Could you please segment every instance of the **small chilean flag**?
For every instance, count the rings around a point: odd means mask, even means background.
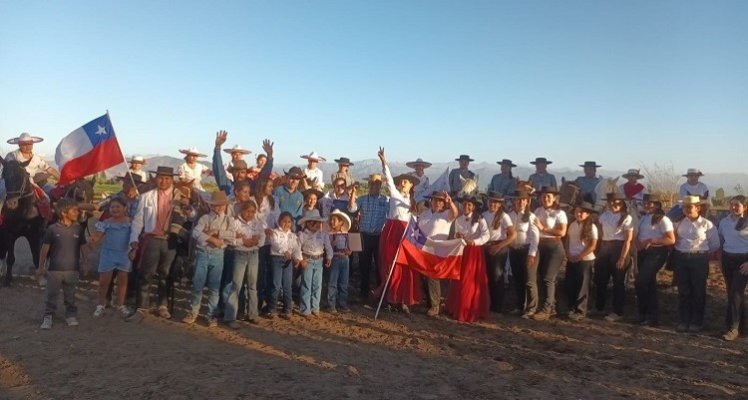
[[[123,154],[117,140],[108,113],[78,128],[62,139],[56,150],[55,160],[60,170],[59,184],[64,184],[105,170],[124,162]]]
[[[438,240],[427,239],[415,220],[412,216],[406,230],[404,239],[400,246],[397,263],[406,265],[426,276],[437,279],[445,279],[460,280],[460,275],[463,251],[465,244],[464,239]]]

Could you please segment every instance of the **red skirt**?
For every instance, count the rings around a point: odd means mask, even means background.
[[[483,248],[480,246],[466,246],[463,251],[463,255],[460,279],[451,281],[446,306],[448,311],[456,320],[466,322],[472,322],[478,319],[486,318],[489,314],[489,302],[488,281],[486,270]]]
[[[411,305],[420,303],[422,298],[420,274],[408,268],[406,264],[399,263],[394,266],[387,290],[386,295],[386,299],[388,303]],[[382,284],[374,292],[375,296],[380,296],[384,287],[386,280],[400,244],[407,225],[406,222],[393,219],[388,219],[385,224],[379,240],[379,263],[378,268]]]

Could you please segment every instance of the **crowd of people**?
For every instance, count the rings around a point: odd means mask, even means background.
[[[598,199],[598,163],[589,160],[580,165],[585,173],[573,182],[580,195],[572,204],[560,204],[560,192],[555,176],[546,170],[551,161],[540,156],[530,163],[537,169],[525,182],[512,175],[515,164],[507,158],[497,162],[500,167],[483,194],[462,189],[476,175],[468,168],[473,159],[464,154],[455,159],[460,165],[449,174],[449,190],[433,190],[424,171],[432,165],[420,158],[407,164],[413,172],[392,176],[383,147],[377,153],[383,171],[367,177],[364,195],[349,169],[353,164],[346,156],[335,159],[338,169],[327,182],[317,163],[327,160],[315,152],[301,156],[307,167],[293,167],[277,176],[273,171],[274,143],[265,140],[252,168],[243,158],[251,153],[238,145],[223,149],[229,134],[220,130],[215,137],[211,171],[219,190],[207,193],[201,179],[209,170],[197,160],[208,156],[193,148],[180,150],[186,160],[177,170],[163,165],[146,172],[147,159],[131,157],[129,172],[121,178],[123,189],[100,204],[103,213],[88,241],[78,221],[78,203],[63,199],[55,205],[57,220],[46,228],[36,274],[47,277],[43,329],[51,329],[59,292],[63,291],[67,325],[77,325],[75,290],[83,255],[99,242],[99,299],[93,317],[104,316],[114,280],[117,288],[112,303],[128,322],[154,315],[170,319],[169,278],[180,241],[190,243],[194,261],[190,309],[182,321],[193,325],[200,315],[204,287],[208,287],[206,321],[209,326],[217,326],[220,319],[232,328],[240,328],[239,318],[256,324],[261,316],[291,318],[295,311],[304,318],[320,317],[323,304],[327,313],[347,312],[352,299],[348,291],[351,272],[358,274],[358,300],[368,307],[384,296],[386,303],[405,312],[425,300],[429,317],[445,313],[460,321],[471,322],[504,312],[540,322],[557,316],[556,278],[565,267],[566,317],[580,322],[594,312],[611,322],[622,321],[626,307],[626,273],[635,264],[636,314],[638,324],[656,326],[660,321],[656,275],[667,264],[673,269],[678,293],[677,332],[701,332],[704,326],[710,254],[721,251],[721,268],[727,288],[727,306],[723,339],[734,340],[743,332],[745,321],[744,291],[748,280],[748,232],[745,196],[730,198],[730,213],[715,225],[703,213],[710,195],[698,169],[688,169],[680,192],[682,216],[673,220],[664,213],[662,199],[638,182],[644,178],[635,168],[625,173],[626,182]],[[419,274],[396,257],[411,217],[430,240],[458,238],[464,241],[460,279],[447,282]],[[42,139],[25,133],[7,142],[20,147],[5,158],[22,162],[37,186],[44,175],[60,175],[33,152],[33,144]],[[224,166],[223,153],[230,153],[231,160]],[[609,287],[612,280],[612,296],[608,312]],[[449,286],[446,298],[442,297],[443,286]]]

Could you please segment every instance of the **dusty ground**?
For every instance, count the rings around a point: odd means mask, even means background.
[[[642,328],[633,324],[633,298],[628,302],[626,323],[608,323],[598,318],[575,324],[560,317],[545,323],[501,315],[479,324],[460,324],[445,318],[431,319],[421,313],[408,317],[400,313],[386,312],[375,322],[371,311],[355,306],[353,313],[310,320],[263,320],[260,326],[246,325],[237,332],[224,328],[188,327],[178,322],[184,312],[180,310],[172,321],[150,318],[140,323],[125,323],[110,311],[103,319],[93,320],[95,287],[84,283],[80,291],[80,327],[66,327],[60,314],[52,331],[39,331],[42,292],[31,279],[20,279],[14,288],[0,288],[0,399],[137,399],[364,398],[400,399],[475,398],[671,398],[748,398],[746,338],[728,344],[717,337],[724,317],[724,290],[718,270],[712,269],[707,330],[703,335],[677,334],[672,330],[675,298],[663,288],[663,328]],[[29,257],[21,257],[20,266],[28,271]],[[663,273],[663,286],[670,278]]]

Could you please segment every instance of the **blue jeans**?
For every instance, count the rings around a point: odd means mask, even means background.
[[[318,259],[307,259],[308,265],[302,272],[302,278],[300,292],[300,310],[301,314],[307,315],[311,312],[318,312],[320,301],[324,258],[320,258]]]
[[[239,294],[245,279],[247,283],[248,311],[248,315],[249,319],[256,319],[258,315],[257,279],[259,259],[258,254],[258,250],[246,251],[232,250],[233,255],[231,258],[233,262],[232,275],[231,279],[224,288],[222,293],[225,305],[224,314],[224,321],[235,321],[239,310]]]
[[[196,255],[195,268],[191,301],[191,308],[194,315],[198,314],[200,309],[203,287],[207,286],[209,290],[208,305],[208,317],[213,317],[217,309],[219,298],[221,278],[223,269],[224,255],[224,250],[219,250],[208,252],[198,250]]]
[[[259,263],[257,281],[258,302],[259,300],[258,308],[268,304],[270,299],[272,288],[272,258],[270,252],[270,245],[266,245],[259,248]]]
[[[349,258],[342,256],[335,256],[332,261],[328,286],[328,305],[331,309],[335,309],[336,307],[347,308],[349,272]]]
[[[292,296],[293,266],[293,260],[285,260],[282,256],[271,256],[272,262],[272,289],[270,299],[268,306],[268,310],[271,314],[274,313],[282,290],[283,294],[284,312],[291,313],[293,305]]]

